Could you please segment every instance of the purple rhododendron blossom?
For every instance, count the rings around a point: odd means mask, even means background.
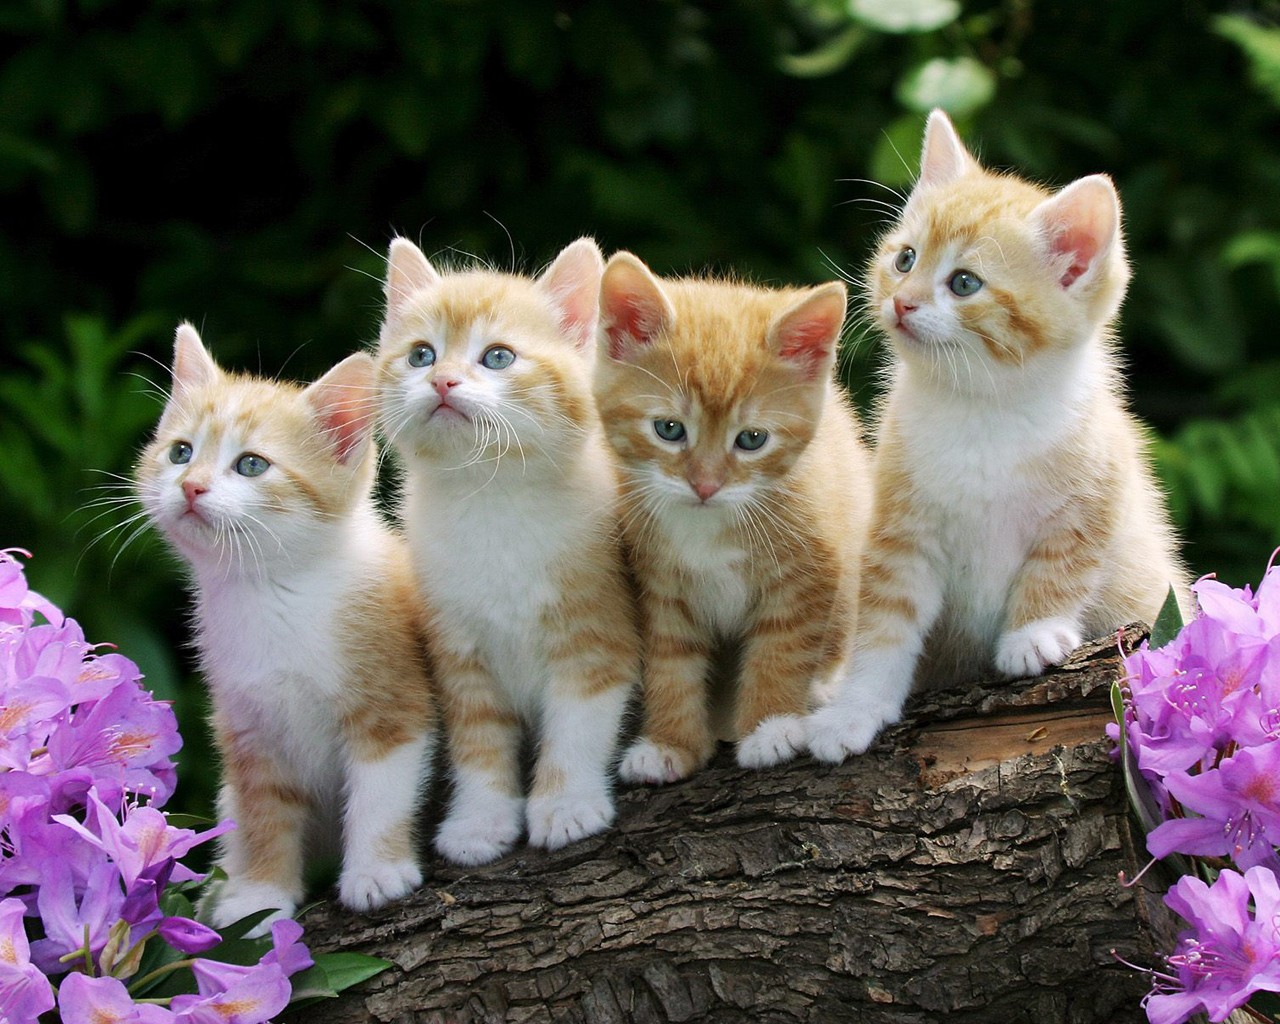
[[[222,937],[213,929],[197,921],[183,917],[171,916],[163,919],[158,926],[159,935],[172,947],[184,953],[191,954],[202,953],[221,943]]]
[[[74,972],[63,980],[58,991],[59,1008],[65,1024],[72,1022],[109,1022],[113,1024],[171,1024],[175,1017],[169,1010],[155,1005],[135,1004],[124,983],[113,977],[90,977]]]
[[[1220,1023],[1256,991],[1280,991],[1280,932],[1276,929],[1280,914],[1280,888],[1271,869],[1256,866],[1241,874],[1225,869],[1211,886],[1195,876],[1183,876],[1164,898],[1167,905],[1194,926],[1181,934],[1175,951],[1167,959],[1172,973],[1158,975],[1156,985],[1144,1002],[1150,1024],[1180,1024],[1201,1011],[1212,1021]]]
[[[0,1018],[11,1024],[25,1024],[36,1021],[39,1015],[55,1006],[53,990],[46,976],[31,962],[29,946],[23,921],[26,908],[21,900],[11,898],[0,901]]]

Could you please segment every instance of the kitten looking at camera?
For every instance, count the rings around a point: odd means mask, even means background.
[[[937,684],[994,670],[1013,677],[1034,675],[1063,661],[1080,642],[1134,620],[1153,621],[1171,585],[1184,595],[1186,581],[1173,534],[1149,465],[1141,427],[1126,410],[1112,329],[1128,280],[1118,195],[1107,176],[1087,176],[1054,193],[1011,175],[988,172],[967,152],[946,115],[936,110],[927,123],[919,178],[896,223],[884,236],[868,270],[869,311],[889,340],[893,355],[892,384],[881,409],[876,462],[876,500],[860,595],[860,629],[852,664],[833,701],[810,717],[810,751],[829,762],[864,751],[883,727],[898,721],[913,684]]]

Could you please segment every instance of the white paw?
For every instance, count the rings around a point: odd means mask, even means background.
[[[339,896],[344,906],[357,911],[370,911],[405,896],[421,885],[423,877],[420,868],[414,860],[408,859],[393,861],[372,861],[360,864],[344,866],[339,883]]]
[[[745,737],[737,743],[736,758],[738,765],[744,768],[762,769],[786,762],[805,752],[807,745],[805,719],[797,715],[778,715],[763,720]]]
[[[435,839],[435,846],[439,853],[451,862],[463,865],[478,865],[492,861],[508,853],[520,838],[523,826],[523,801],[513,798],[501,803],[493,803],[474,808],[454,808],[442,824]]]
[[[624,782],[657,785],[675,782],[689,774],[686,755],[676,749],[642,738],[633,743],[624,755],[619,766],[619,776]]]
[[[615,813],[613,802],[607,793],[592,794],[562,794],[552,797],[534,797],[529,800],[527,814],[530,845],[550,849],[557,849],[580,839],[605,830],[614,821]]]
[[[1076,624],[1066,619],[1055,618],[1034,621],[1003,635],[997,643],[995,659],[996,668],[1002,673],[1013,678],[1024,678],[1041,674],[1048,667],[1061,664],[1082,641]]]
[[[247,933],[247,937],[258,937],[268,934],[272,924],[277,920],[291,917],[296,909],[296,901],[282,888],[268,883],[256,882],[240,878],[231,878],[220,886],[214,896],[213,908],[210,918],[213,927],[220,930],[256,912],[270,908],[276,910]]]
[[[889,714],[885,709],[864,707],[851,707],[840,704],[832,704],[815,711],[806,720],[808,748],[813,757],[826,762],[838,763],[851,755],[860,755],[868,749],[883,727],[895,723],[900,714]]]

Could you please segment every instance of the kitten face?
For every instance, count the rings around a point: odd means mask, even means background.
[[[993,384],[1051,352],[1071,350],[1095,336],[1116,313],[1127,280],[1116,193],[1102,175],[1081,179],[1055,195],[1013,177],[987,172],[967,153],[944,114],[934,112],[927,128],[921,176],[897,223],[883,239],[869,269],[870,310],[902,359],[944,374],[960,385]]]
[[[139,456],[135,474],[139,497],[152,522],[187,559],[202,566],[217,565],[229,573],[258,572],[274,561],[306,558],[319,529],[343,515],[370,490],[373,469],[370,404],[372,364],[367,356],[353,356],[306,390],[291,385],[224,373],[212,362],[193,329],[184,324],[177,334],[174,389],[152,441]]]
[[[382,425],[389,438],[406,454],[456,468],[499,460],[509,452],[522,461],[537,453],[550,454],[576,442],[592,422],[585,355],[573,342],[594,330],[600,258],[595,245],[584,240],[569,247],[539,281],[481,270],[439,276],[413,244],[398,238],[392,247],[387,285],[388,314],[382,330],[377,365]]]
[[[844,289],[836,284],[809,292],[777,292],[718,282],[658,282],[636,258],[623,252],[610,260],[603,279],[601,305],[601,351],[597,358],[595,393],[607,435],[634,490],[649,506],[737,509],[763,499],[773,485],[789,473],[813,436],[822,406],[844,312]]]

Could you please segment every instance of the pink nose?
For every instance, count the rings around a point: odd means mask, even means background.
[[[448,378],[439,378],[432,382],[442,400],[444,399],[449,391],[454,388],[461,382],[456,379]]]
[[[692,487],[695,492],[701,501],[706,501],[721,489],[721,483],[715,481],[703,479],[704,480],[690,481]]]
[[[207,492],[208,488],[190,480],[185,480],[182,485],[182,488],[187,501],[188,508],[194,509],[196,498]]]
[[[901,297],[895,295],[894,302],[894,307],[896,315],[901,318],[906,314],[916,310],[919,306],[904,301]]]

